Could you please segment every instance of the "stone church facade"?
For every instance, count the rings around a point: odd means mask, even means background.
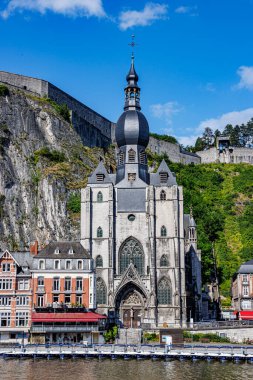
[[[81,243],[94,259],[96,267],[96,292],[98,312],[107,314],[112,318],[120,321],[127,327],[136,327],[146,324],[152,327],[171,325],[184,326],[187,319],[187,305],[194,309],[193,314],[199,319],[201,312],[201,254],[196,248],[196,225],[191,215],[183,215],[183,190],[177,184],[175,176],[163,160],[156,173],[149,173],[145,150],[149,142],[149,127],[145,116],[141,113],[140,100],[140,89],[138,85],[138,76],[134,67],[133,59],[127,79],[128,84],[125,90],[125,102],[124,111],[117,123],[115,134],[118,150],[116,174],[108,174],[102,161],[89,178],[87,187],[82,189],[81,210]],[[186,300],[193,299],[191,303]]]

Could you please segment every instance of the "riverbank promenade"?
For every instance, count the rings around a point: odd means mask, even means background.
[[[150,345],[146,344],[138,345],[118,345],[114,344],[94,345],[75,345],[54,344],[50,345],[29,345],[13,347],[6,347],[0,348],[0,355],[4,360],[15,359],[62,359],[88,359],[86,358],[109,359],[113,360],[120,359],[128,360],[131,359],[142,360],[146,359],[155,360],[181,360],[179,361],[190,360],[194,361],[201,360],[212,361],[216,360],[220,361],[247,362],[253,364],[253,346],[241,345],[205,345],[201,344],[197,345],[189,345],[187,344],[178,346]]]

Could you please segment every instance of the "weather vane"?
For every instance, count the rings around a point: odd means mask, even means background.
[[[137,45],[135,41],[135,36],[133,33],[131,37],[132,39],[131,43],[127,44],[132,47],[132,58],[134,58],[134,49],[136,45],[137,47]]]

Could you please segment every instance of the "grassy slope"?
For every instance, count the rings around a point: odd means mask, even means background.
[[[230,294],[231,277],[242,262],[249,260],[253,258],[253,166],[246,164],[208,164],[184,166],[180,164],[173,164],[168,162],[170,169],[176,173],[178,183],[184,187],[184,197],[185,213],[189,212],[189,208],[192,203],[194,216],[198,226],[198,235],[199,247],[202,251],[203,271],[203,282],[209,282],[213,274],[212,242],[213,242],[217,259],[217,263],[222,295],[226,297]],[[149,154],[149,164],[159,163],[163,157],[155,155]]]

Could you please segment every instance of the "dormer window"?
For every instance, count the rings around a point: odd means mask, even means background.
[[[54,252],[54,254],[59,254],[60,252],[59,248],[57,247]]]
[[[136,155],[135,151],[132,149],[131,148],[128,152],[128,159],[129,163],[135,163],[135,159]]]
[[[96,174],[96,178],[97,182],[103,182],[104,180],[104,176],[105,178],[104,174]]]
[[[71,247],[68,252],[68,254],[74,254],[73,248]]]
[[[168,177],[168,173],[166,172],[160,172],[159,174],[160,178],[160,182],[163,183],[167,183]]]
[[[39,260],[39,262],[38,269],[42,270],[45,269],[45,261],[43,260]]]

